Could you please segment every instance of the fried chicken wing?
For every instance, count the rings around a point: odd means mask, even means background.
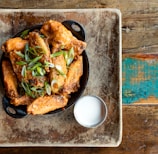
[[[24,61],[24,59],[17,55],[16,52],[12,51],[11,53],[10,51],[10,60],[12,64],[13,69],[17,77],[18,81],[24,81],[31,84],[33,86],[39,87],[43,87],[44,86],[44,82],[48,79],[44,76],[36,77],[32,76],[32,74],[31,70],[27,70],[26,72],[26,76],[24,77],[23,78],[21,71],[22,73],[22,67],[23,67],[22,65],[18,65],[17,62],[22,61]]]
[[[73,46],[75,53],[75,55],[77,55],[81,54],[86,47],[86,43],[82,41],[77,39],[77,38],[72,35],[71,31],[70,31],[63,25],[59,22],[52,20],[48,20],[50,21],[45,22],[41,29],[41,31],[48,39],[49,44],[53,45],[52,46],[52,53],[59,51],[63,46],[65,48],[63,49],[70,50]]]
[[[16,98],[11,99],[10,103],[16,106],[23,105],[30,105],[34,99],[33,99],[30,97],[26,95],[23,95],[23,96]]]
[[[27,40],[25,40],[19,37],[14,37],[16,38],[12,38],[6,41],[2,46],[2,50],[5,52],[18,51],[22,51],[24,48],[27,42]]]
[[[66,62],[63,55],[60,55],[60,56],[53,58],[52,59],[52,60],[54,64],[59,70],[58,70],[55,68],[51,68],[49,75],[50,81],[52,82],[51,87],[53,93],[58,93],[61,88],[62,90],[65,80],[65,79],[67,72]]]
[[[65,81],[64,87],[63,91],[68,94],[73,93],[71,92],[76,92],[78,89],[80,85],[79,83],[80,79],[81,75],[82,77],[83,71],[83,61],[82,56],[79,56],[78,59],[71,64],[68,72],[67,77]]]
[[[15,98],[19,96],[18,93],[17,88],[18,86],[16,77],[15,73],[14,73],[10,62],[6,60],[3,60],[2,63],[2,68],[4,83],[5,88],[6,92],[6,95],[10,98]]]
[[[16,75],[18,80],[21,81],[22,80],[21,69],[22,71],[22,66],[20,65],[15,64],[19,61],[20,61],[24,60],[19,56],[16,54],[16,51],[12,51],[9,53],[9,57],[13,68],[13,72],[14,71]]]
[[[45,41],[44,40],[44,39],[40,37],[39,33],[35,32],[30,32],[29,35],[29,42],[30,46],[36,48],[37,52],[38,52],[43,55],[40,61],[43,63],[45,62],[43,61],[51,62],[50,53],[50,51],[48,43]],[[49,72],[49,68],[47,67],[45,67],[46,71]]]
[[[51,95],[53,96],[48,96],[40,97],[35,100],[31,103],[32,104],[28,106],[27,111],[30,114],[36,115],[39,114],[44,114],[57,109],[62,108],[67,105],[68,100],[65,96],[59,95]]]

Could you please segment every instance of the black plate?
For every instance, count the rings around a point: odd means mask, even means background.
[[[83,57],[83,74],[80,80],[80,87],[77,92],[71,94],[71,98],[69,99],[68,104],[63,108],[66,109],[76,102],[79,97],[80,97],[84,90],[86,86],[88,80],[89,74],[89,65],[88,58],[86,54],[86,51],[83,51],[82,55]],[[26,106],[15,106],[11,104],[10,105],[10,100],[5,95],[2,100],[3,106],[4,109],[7,114],[14,118],[22,118],[27,115],[26,108]],[[63,21],[62,23],[65,27],[71,31],[74,36],[80,40],[85,41],[85,32],[83,28],[78,22],[70,20],[65,20],[67,21]],[[14,37],[17,37],[21,35],[21,34],[24,30],[28,29],[31,31],[32,31],[36,29],[40,29],[42,25],[38,25],[27,28],[17,33]],[[62,107],[61,109],[59,109],[52,111],[46,114],[52,114],[57,113],[63,111]],[[4,55],[2,55],[1,62],[4,57]],[[2,80],[3,82],[3,79]]]

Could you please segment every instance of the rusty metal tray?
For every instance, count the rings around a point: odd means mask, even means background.
[[[108,118],[102,125],[96,128],[84,128],[77,123],[73,115],[73,106],[60,113],[45,115],[34,116],[30,115],[20,119],[15,119],[7,115],[3,109],[1,102],[0,105],[0,147],[29,146],[59,146],[70,147],[74,146],[87,147],[116,147],[121,143],[122,137],[122,88],[121,79],[122,70],[121,62],[122,64],[121,39],[121,14],[119,10],[115,9],[60,9],[56,10],[52,9],[40,9],[36,10],[28,9],[0,9],[0,44],[1,44],[19,31],[27,27],[37,24],[41,24],[45,21],[52,19],[57,20],[61,22],[65,20],[74,20],[80,23],[85,28],[87,47],[86,52],[88,56],[90,67],[90,71],[88,83],[83,95],[91,94],[92,95],[97,95],[106,101],[108,108]],[[1,101],[4,94],[1,82],[0,87],[0,99]]]

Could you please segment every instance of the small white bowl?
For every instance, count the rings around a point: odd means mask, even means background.
[[[77,122],[81,125],[88,128],[93,128],[99,126],[106,120],[107,114],[108,113],[107,106],[103,100],[100,97],[91,95],[81,97],[75,104],[74,109],[74,116]]]

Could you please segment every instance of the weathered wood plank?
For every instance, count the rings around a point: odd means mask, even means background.
[[[154,103],[158,103],[158,84],[157,86],[158,80],[158,54],[147,54],[138,53],[134,54],[129,54],[122,56],[126,58],[123,59],[123,88],[122,86],[123,91],[122,100],[123,98],[123,103],[128,104],[135,103],[139,104],[142,103],[146,103],[150,104]]]
[[[157,73],[157,69],[158,59],[157,61],[158,45],[157,41],[158,35],[158,23],[157,19],[158,15],[157,10],[158,6],[158,2],[154,1],[137,1],[129,0],[128,4],[124,3],[125,7],[122,6],[123,14],[123,22],[122,31],[123,39],[122,43],[123,49],[123,58],[124,56],[123,63],[123,103],[130,103],[142,104],[147,103],[151,104],[158,103],[158,98]],[[152,57],[148,54],[154,54]],[[141,52],[143,55],[139,56]]]
[[[65,147],[59,148],[38,148],[40,147],[32,148],[1,148],[0,151],[1,154],[16,154],[20,153],[25,154],[31,154],[36,153],[41,154],[45,153],[54,154],[83,154],[81,153],[88,154],[106,154],[104,153],[113,154],[149,154],[149,153],[153,154],[157,154],[158,152],[158,137],[157,139],[158,134],[157,129],[158,131],[158,106],[123,106],[123,115],[124,119],[123,126],[124,129],[123,136],[122,144],[117,148],[75,148],[77,147],[69,148],[63,148]]]
[[[112,1],[106,0],[99,0],[101,1],[95,0],[90,0],[92,1],[86,0],[71,0],[71,2],[66,0],[33,0],[16,0],[12,1],[8,0],[2,0],[4,1],[0,1],[0,8],[40,8],[55,9],[74,8],[93,8],[110,7],[110,8],[113,7],[118,8],[119,6],[118,0],[110,0]]]

